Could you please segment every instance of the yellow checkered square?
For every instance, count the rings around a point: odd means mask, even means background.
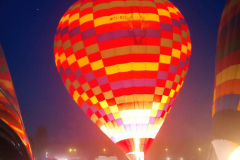
[[[160,63],[169,64],[171,63],[171,56],[165,55],[160,55],[160,60],[159,61]]]

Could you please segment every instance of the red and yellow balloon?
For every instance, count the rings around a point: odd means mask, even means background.
[[[189,60],[191,53],[191,47],[190,36],[188,26],[179,10],[173,4],[167,0],[79,0],[70,7],[68,11],[64,14],[57,28],[54,44],[54,51],[55,61],[57,68],[62,80],[70,94],[79,106],[96,125],[115,143],[126,153],[129,159],[144,159],[144,155],[147,151],[162,125],[174,102],[177,95],[183,84],[189,64]],[[84,101],[88,105],[83,105]]]

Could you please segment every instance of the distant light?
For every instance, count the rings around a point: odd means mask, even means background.
[[[74,149],[74,152],[76,152],[76,149]]]
[[[72,152],[72,149],[70,147],[69,152]]]
[[[167,160],[170,160],[170,158],[167,158]]]
[[[167,151],[168,151],[168,148],[164,149]]]
[[[36,10],[39,11],[39,9]]]
[[[104,147],[103,151],[105,152],[106,150]]]
[[[180,160],[183,160],[183,158],[180,158]]]
[[[201,151],[201,148],[198,148],[199,151]]]
[[[240,158],[240,147],[238,147],[232,154],[229,159],[230,160],[239,160]]]

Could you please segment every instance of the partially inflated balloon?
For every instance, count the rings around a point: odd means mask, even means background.
[[[240,145],[240,80],[240,0],[228,0],[226,4],[223,12],[219,29],[217,47],[216,61],[215,84],[213,104],[213,144],[219,160],[227,160],[232,152]]]
[[[125,152],[130,159],[143,159],[146,152],[154,139],[173,104],[177,94],[182,86],[189,64],[189,59],[191,52],[191,46],[189,30],[183,16],[173,4],[166,0],[79,0],[71,6],[61,19],[55,37],[54,47],[55,57],[55,62],[60,75],[68,91],[76,102],[93,122],[115,143]],[[83,105],[84,101],[88,105]]]
[[[1,44],[0,46],[0,135],[1,139],[0,141],[1,145],[5,143],[2,143],[6,140],[14,145],[17,144],[16,148],[20,153],[18,159],[30,160],[34,160],[33,159],[30,143],[27,136],[23,122],[19,106],[13,83],[11,76],[5,56]],[[0,159],[5,158],[0,155]],[[1,154],[2,152],[3,151],[1,147]],[[6,123],[8,127],[5,126]],[[17,154],[13,156],[14,158]],[[10,127],[11,129],[7,128]]]

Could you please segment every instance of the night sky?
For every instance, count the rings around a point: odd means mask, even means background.
[[[20,1],[14,0],[2,0],[0,3],[0,21],[1,19],[0,39],[9,67],[15,88],[25,126],[27,133],[30,137],[34,137],[38,125],[43,124],[47,127],[49,140],[53,142],[57,141],[64,142],[86,142],[109,141],[107,137],[96,127],[74,102],[63,84],[55,66],[53,48],[54,37],[57,25],[64,12],[76,1],[74,0],[24,0]],[[205,140],[206,142],[211,139],[211,126],[212,122],[211,115],[214,81],[214,73],[216,46],[217,35],[222,11],[226,1],[224,0],[211,0],[207,1],[199,0],[172,0],[171,2],[175,4],[184,16],[189,26],[192,40],[192,52],[189,69],[184,85],[174,104],[172,109],[158,135],[156,141],[163,139],[180,139],[193,138]]]

